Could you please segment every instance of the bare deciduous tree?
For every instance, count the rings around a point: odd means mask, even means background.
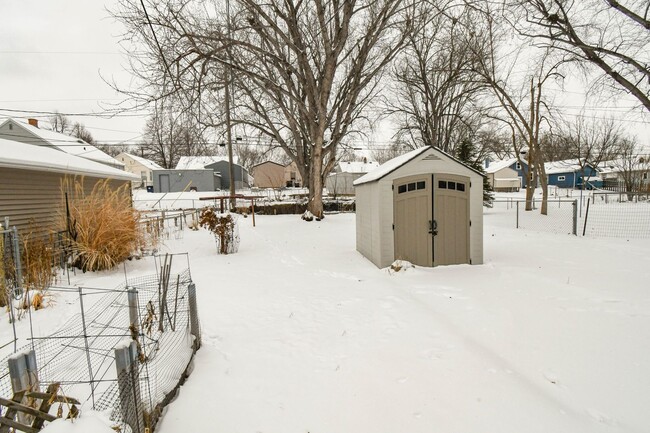
[[[399,127],[395,137],[410,144],[413,148],[428,145],[432,145],[454,155],[454,149],[463,139],[473,136],[478,126],[478,111],[472,106],[482,85],[474,78],[473,65],[475,53],[467,45],[471,40],[466,34],[475,30],[472,21],[479,14],[458,2],[450,1],[443,3],[423,1],[417,7],[416,24],[408,36],[405,48],[398,56],[392,70],[392,77],[395,83],[392,96],[388,101],[388,112],[399,119]]]
[[[611,0],[518,0],[508,5],[513,14],[512,20],[521,33],[552,49],[570,53],[577,56],[588,64],[594,65],[621,88],[633,95],[650,112],[650,35],[649,4],[646,0],[629,0],[622,2]]]
[[[560,67],[571,59],[561,58],[554,58],[548,50],[543,50],[537,57],[530,59],[530,70],[522,70],[523,78],[517,79],[512,75],[513,65],[522,62],[520,55],[521,46],[504,53],[502,47],[504,38],[508,36],[509,24],[499,21],[499,14],[489,9],[489,2],[485,2],[483,34],[487,37],[480,39],[476,38],[469,46],[478,51],[475,55],[477,72],[494,97],[496,105],[488,114],[496,120],[506,123],[512,129],[512,141],[515,155],[521,163],[524,154],[529,168],[526,190],[526,210],[532,210],[534,189],[539,181],[543,192],[541,214],[547,214],[548,189],[541,144],[541,138],[544,131],[550,127],[550,119],[548,107],[543,91],[546,84],[554,79],[563,77],[559,74]]]
[[[224,65],[232,69],[235,107],[232,122],[254,128],[280,145],[297,165],[304,182],[309,188],[309,211],[317,217],[323,217],[322,194],[324,178],[332,170],[340,143],[355,130],[355,126],[363,117],[363,110],[376,93],[378,77],[402,46],[404,37],[402,26],[410,25],[407,0],[271,0],[263,3],[252,0],[233,0],[232,21],[227,24],[221,2],[215,0],[194,3],[173,0],[151,3],[147,18],[136,0],[122,0],[122,6],[116,14],[126,26],[146,41],[150,52],[161,52],[150,59],[152,64],[158,60],[158,76],[162,70],[173,84],[157,90],[159,94],[172,93],[189,86],[193,88],[192,96],[197,99],[216,94],[226,80],[220,79]],[[157,40],[143,30],[143,24],[149,22],[162,36]],[[148,72],[140,74],[145,80]],[[195,100],[188,96],[188,103]]]
[[[193,156],[213,153],[201,133],[201,129],[183,114],[165,106],[162,102],[158,102],[152,116],[146,121],[144,143],[139,146],[141,155],[156,162],[165,168],[174,168],[181,156]]]

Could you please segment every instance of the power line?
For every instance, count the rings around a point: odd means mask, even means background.
[[[120,110],[99,112],[89,113],[68,113],[53,111],[25,110],[5,108],[0,108],[0,111],[15,113],[33,113],[50,116],[55,115],[73,116],[84,117],[106,117],[110,118],[115,117],[144,117],[150,115],[147,113],[138,114],[134,113],[127,113],[123,112],[129,110]]]
[[[119,52],[109,51],[46,51],[24,50],[1,50],[0,54],[54,54],[59,55],[63,54],[70,55],[123,55]]]

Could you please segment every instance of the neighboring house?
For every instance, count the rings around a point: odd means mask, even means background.
[[[230,163],[226,160],[222,160],[206,165],[205,168],[214,170],[215,174],[219,175],[221,179],[220,189],[225,190],[230,190]],[[235,190],[249,188],[253,183],[253,178],[243,166],[233,163],[233,179],[235,183]]]
[[[379,163],[375,162],[353,161],[355,162],[341,162],[336,165],[333,173],[326,178],[325,185],[329,194],[334,196],[341,195],[354,195],[355,193],[353,182],[357,179],[369,172],[379,167]]]
[[[38,121],[35,119],[30,119],[28,124],[16,121],[12,119],[8,119],[0,125],[0,138],[37,146],[47,146],[58,150],[73,155],[104,164],[108,166],[122,170],[125,168],[124,164],[92,145],[80,139],[63,134],[38,127]]]
[[[112,187],[116,189],[126,184],[130,186],[132,181],[139,179],[130,173],[93,161],[72,155],[50,147],[32,145],[0,138],[0,222],[8,216],[10,227],[16,226],[19,230],[47,234],[65,229],[65,194],[67,192],[69,203],[75,199],[75,189],[71,188],[63,191],[65,177],[71,177],[84,182],[84,189],[88,194],[97,182],[108,179]]]
[[[601,162],[597,167],[599,174],[603,181],[603,188],[612,190],[624,191],[630,188],[642,191],[647,190],[650,185],[650,162],[643,157],[636,157],[633,159],[621,159]]]
[[[153,181],[153,190],[157,193],[196,191],[204,192],[207,191],[215,191],[219,186],[217,177],[212,169],[159,169],[152,171]]]
[[[569,159],[560,161],[548,162],[544,164],[549,186],[555,186],[561,188],[582,188],[583,180],[583,175],[586,182],[586,188],[590,189],[594,187],[598,187],[602,185],[602,180],[598,175],[598,171],[588,163],[584,166],[584,173],[582,172],[581,161],[577,159]]]
[[[224,190],[230,189],[230,174],[228,158],[224,156],[182,156],[177,164],[176,169],[212,169],[216,175],[220,176],[220,185],[217,187]],[[240,189],[249,188],[253,183],[253,179],[244,167],[236,163],[236,158],[233,158],[233,173],[235,185],[235,189]]]
[[[513,168],[517,163],[516,158],[513,163],[513,160],[498,161],[490,162],[485,170],[488,181],[495,192],[514,192],[519,191],[523,182],[523,178],[519,176],[517,171]]]
[[[281,164],[271,161],[267,161],[256,165],[252,167],[252,176],[254,179],[254,186],[261,188],[272,188],[276,189],[286,186],[284,176],[285,166]]]
[[[153,185],[153,170],[160,170],[164,168],[154,162],[142,157],[137,156],[129,153],[123,152],[116,156],[116,159],[125,165],[125,171],[136,175],[140,177],[140,181],[134,181],[134,187],[144,188],[144,187]]]
[[[489,160],[486,161],[485,168],[486,173],[488,173],[488,169],[496,164],[499,170],[503,168],[509,168],[515,171],[520,181],[519,187],[525,189],[530,179],[532,181],[532,176],[529,171],[529,167],[526,161],[519,162],[517,158],[511,158],[506,160],[493,162]]]
[[[286,187],[294,187],[298,188],[303,186],[302,178],[299,171],[296,162],[291,162],[284,167],[284,179]]]

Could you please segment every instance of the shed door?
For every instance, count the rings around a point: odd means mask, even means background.
[[[434,179],[434,213],[435,227],[433,265],[443,265],[469,263],[469,200],[470,178],[461,176],[441,174],[435,174]]]
[[[429,231],[429,223],[432,218],[432,202],[431,175],[425,175],[398,179],[393,181],[394,201],[394,233],[395,259],[406,260],[414,264],[422,266],[433,266],[433,252],[432,237]]]
[[[159,192],[167,193],[165,192],[170,192],[170,178],[169,174],[161,174],[159,178],[161,191]]]

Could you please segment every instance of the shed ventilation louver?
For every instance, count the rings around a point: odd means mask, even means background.
[[[430,154],[428,155],[421,160],[425,161],[423,160],[433,161],[437,161],[442,159],[433,154]]]

